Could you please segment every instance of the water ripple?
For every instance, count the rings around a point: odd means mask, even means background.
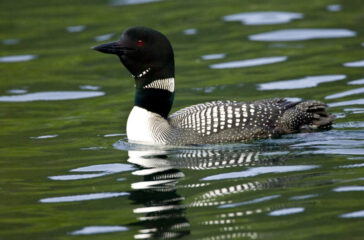
[[[350,85],[359,85],[364,84],[364,78],[362,79],[354,80],[347,83]]]
[[[291,166],[278,166],[258,167],[254,167],[243,171],[218,174],[206,177],[201,179],[203,181],[220,180],[236,178],[251,177],[252,177],[263,174],[272,173],[282,173],[300,171],[304,171],[314,169],[320,167],[317,165],[293,165]]]
[[[70,234],[73,235],[88,235],[92,234],[109,233],[114,232],[127,231],[128,229],[127,227],[121,226],[88,226],[76,231],[74,231]]]
[[[42,101],[49,101],[70,100],[88,98],[96,97],[105,95],[105,93],[101,91],[51,91],[47,92],[41,92],[31,93],[20,95],[4,96],[0,96],[0,102],[21,102]]]
[[[19,43],[20,41],[20,39],[6,39],[2,40],[2,43],[5,45],[15,45]]]
[[[53,134],[55,135],[45,135],[34,137],[29,137],[32,139],[43,139],[54,138],[58,136],[58,134]]]
[[[360,98],[362,99],[349,100],[347,101],[337,102],[326,104],[330,107],[348,106],[353,105],[364,105],[364,98]]]
[[[364,93],[364,87],[360,88],[359,88],[346,91],[339,93],[333,94],[325,97],[325,99],[331,99],[340,98],[353,95],[357,94]]]
[[[275,63],[282,62],[287,60],[287,56],[281,56],[277,57],[271,57],[252,59],[244,60],[228,62],[216,64],[213,64],[209,66],[212,69],[223,69],[238,68],[245,67],[258,66],[262,65]]]
[[[333,4],[329,5],[325,8],[329,11],[332,12],[336,12],[341,11],[342,7],[341,5],[337,4]]]
[[[110,33],[108,34],[100,35],[95,37],[95,39],[94,37],[95,41],[99,42],[104,41],[111,39],[114,35],[114,33]]]
[[[304,14],[300,13],[288,12],[282,12],[268,11],[266,12],[253,12],[241,13],[224,16],[223,19],[225,21],[239,21],[243,24],[248,25],[260,25],[279,24],[286,23],[290,22],[295,19],[302,19]]]
[[[306,195],[294,196],[290,198],[290,200],[294,200],[295,201],[300,200],[304,200],[312,198],[319,196],[318,194],[308,194]]]
[[[273,211],[268,214],[270,216],[281,216],[294,214],[304,212],[305,208],[301,207],[296,207],[294,208],[289,208],[281,209]]]
[[[325,154],[342,155],[364,155],[364,149],[354,148],[338,148],[336,149],[323,149],[312,151],[306,151],[301,154]]]
[[[14,94],[22,94],[27,93],[27,90],[25,89],[10,89],[12,90],[8,90],[7,93]]]
[[[33,55],[27,54],[29,55],[20,55],[6,56],[0,57],[0,63],[2,62],[6,63],[5,62],[11,63],[9,62],[18,62],[29,61],[34,59],[37,58],[37,55]]]
[[[274,195],[270,196],[267,196],[247,201],[235,203],[227,204],[220,205],[218,208],[229,208],[241,206],[257,203],[261,203],[262,202],[267,201],[278,198],[281,196],[279,195]]]
[[[102,199],[111,198],[130,195],[126,192],[105,192],[103,193],[97,193],[78,195],[65,196],[59,197],[55,197],[40,199],[39,201],[42,203],[53,203],[72,202],[84,201]]]
[[[284,30],[280,30],[263,33],[253,35],[249,36],[249,39],[255,41],[296,41],[316,39],[342,38],[351,37],[356,36],[356,32],[350,30],[344,29],[286,29]]]
[[[100,88],[100,86],[86,85],[82,85],[81,84],[80,89],[85,90],[99,90]]]
[[[105,134],[104,136],[105,138],[110,137],[122,136],[126,136],[126,134],[124,133],[115,133],[113,134]]]
[[[182,32],[186,35],[196,35],[198,31],[198,30],[194,28],[189,28],[191,29],[186,29]]]
[[[358,211],[347,213],[340,215],[341,218],[363,218],[364,216],[364,210],[359,210],[361,211]]]
[[[364,163],[360,163],[356,164],[351,164],[347,165],[339,166],[339,168],[359,168],[364,167]]]
[[[218,53],[220,54],[210,54],[201,56],[201,59],[206,60],[212,60],[221,59],[226,57],[226,54],[222,53]]]
[[[67,31],[72,33],[76,32],[80,32],[85,30],[86,26],[82,25],[77,25],[79,26],[70,26],[66,28]]]
[[[258,84],[259,88],[257,89],[262,90],[270,90],[291,89],[296,89],[307,88],[316,87],[318,84],[327,82],[331,82],[345,79],[347,75],[323,75],[319,76],[307,76],[303,78],[299,79],[288,80],[266,83]]]
[[[333,189],[334,192],[345,192],[360,191],[364,191],[364,186],[341,186],[343,187],[338,187]]]
[[[70,170],[70,172],[97,172],[99,173],[85,174],[76,174],[68,175],[50,176],[49,178],[53,180],[63,180],[61,181],[70,180],[77,180],[94,178],[113,174],[128,171],[132,171],[136,169],[132,166],[134,165],[126,164],[115,163],[111,164],[100,164],[83,167],[78,168]]]
[[[354,121],[350,122],[347,122],[335,124],[332,126],[335,128],[364,128],[364,122]],[[338,145],[342,145],[340,144],[338,143]]]
[[[342,64],[346,67],[364,67],[364,60],[360,60],[360,61],[349,62]]]

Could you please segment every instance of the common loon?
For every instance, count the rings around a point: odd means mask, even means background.
[[[313,100],[293,102],[278,98],[261,100],[249,102],[225,101],[215,101],[199,104],[184,108],[168,116],[173,103],[175,85],[174,81],[175,73],[173,49],[167,37],[155,30],[144,27],[131,27],[123,32],[119,41],[103,44],[93,47],[93,49],[104,53],[117,55],[123,64],[134,77],[136,90],[134,106],[127,119],[127,136],[129,141],[152,144],[173,145],[185,145],[242,142],[255,139],[274,137],[284,134],[317,129],[326,129],[330,127],[335,117],[325,111],[327,107],[323,102]]]

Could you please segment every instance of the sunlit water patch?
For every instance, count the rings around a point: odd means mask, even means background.
[[[226,54],[222,53],[218,53],[220,54],[210,54],[201,56],[201,59],[206,60],[211,60],[222,59],[226,57]]]
[[[297,207],[293,208],[288,208],[276,210],[273,211],[268,214],[270,216],[281,216],[295,214],[299,213],[304,212],[305,209],[302,207]]]
[[[249,36],[249,40],[260,41],[296,41],[316,39],[342,38],[351,37],[356,36],[356,32],[350,30],[344,29],[287,29],[285,30],[280,30],[263,33],[253,35]]]
[[[158,2],[163,0],[114,0],[110,2],[110,5],[113,6],[128,5],[132,5],[141,4],[157,2]]]
[[[359,79],[357,80],[349,81],[348,84],[351,85],[360,85],[364,84],[364,79]]]
[[[37,55],[31,55],[27,54],[29,55],[20,55],[6,56],[0,57],[0,64],[1,62],[4,63],[21,62],[33,60],[33,59],[37,58]]]
[[[355,164],[351,164],[347,165],[339,166],[339,168],[359,168],[364,167],[364,163],[359,163]]]
[[[112,137],[122,136],[126,136],[126,134],[124,133],[115,133],[113,134],[105,134],[104,136],[105,138]]]
[[[340,215],[341,218],[364,218],[364,210],[360,210],[360,211],[351,212]]]
[[[71,232],[71,235],[87,235],[96,234],[109,233],[116,232],[127,231],[128,229],[127,227],[121,226],[89,226],[82,228],[82,229]]]
[[[86,26],[82,25],[79,25],[75,26],[70,26],[66,27],[66,30],[71,33],[80,32],[84,31],[86,28]]]
[[[283,173],[299,171],[304,171],[314,169],[320,167],[316,165],[295,165],[293,166],[279,166],[259,167],[255,167],[247,169],[247,170],[236,172],[224,173],[210,176],[200,179],[203,181],[219,180],[230,179],[249,177],[251,177],[263,174],[272,173]]]
[[[42,101],[50,101],[69,100],[80,99],[96,97],[105,95],[105,93],[101,91],[52,91],[48,92],[43,92],[31,93],[20,95],[4,96],[0,96],[0,102],[21,102]]]
[[[19,43],[20,41],[20,39],[6,39],[2,40],[2,43],[5,45],[15,45]]]
[[[338,123],[333,125],[334,128],[364,128],[364,122],[355,121],[351,121],[351,122]]]
[[[213,64],[209,66],[212,69],[224,69],[237,68],[248,67],[257,66],[282,62],[287,60],[287,56],[280,56],[278,57],[269,57],[253,59],[244,60],[228,62],[221,63],[217,64]]]
[[[331,107],[349,106],[354,105],[364,105],[364,98],[360,98],[362,99],[358,99],[345,101],[330,103],[328,103],[328,106]]]
[[[194,28],[189,28],[191,29],[186,29],[182,32],[186,35],[193,35],[197,34],[198,30]]]
[[[359,114],[364,113],[364,108],[344,108],[345,113],[346,112],[350,112],[352,114]]]
[[[90,150],[95,151],[99,150],[106,149],[106,147],[102,147],[94,146],[93,147],[89,147],[79,148],[82,150]]]
[[[359,88],[346,91],[339,93],[333,94],[325,97],[325,99],[333,99],[345,97],[358,94],[364,93],[364,87],[360,88]]]
[[[102,193],[97,193],[87,194],[77,195],[65,196],[57,197],[45,198],[38,200],[42,203],[53,203],[72,202],[85,201],[101,199],[113,198],[115,197],[126,196],[130,194],[126,192],[104,192]]]
[[[81,84],[80,89],[85,90],[98,90],[102,87],[99,86],[89,85],[82,85]]]
[[[307,153],[316,154],[324,154],[341,155],[364,155],[364,149],[355,148],[349,149],[351,148],[344,149],[343,147],[342,149],[338,148],[339,149],[324,149],[313,151],[308,151],[303,153],[305,154],[309,154]]]
[[[346,67],[364,67],[364,60],[359,60],[361,61],[356,61],[344,63],[343,65]]]
[[[134,169],[133,165],[128,164],[114,163],[112,164],[103,164],[93,165],[85,167],[82,167],[70,170],[70,172],[80,172],[84,173],[86,172],[90,174],[74,174],[68,175],[50,176],[49,178],[53,180],[63,180],[61,181],[70,180],[76,180],[87,179],[109,175],[118,173],[123,172],[130,171],[134,170]],[[94,173],[89,173],[89,172],[93,172]]]
[[[14,94],[23,94],[27,92],[27,90],[25,89],[10,89],[12,90],[8,90],[7,93]]]
[[[331,113],[337,118],[335,119],[346,118],[347,114],[346,114],[342,112],[333,112],[335,113]]]
[[[307,76],[303,78],[299,79],[289,80],[279,81],[267,83],[258,84],[258,89],[261,90],[270,90],[291,89],[296,89],[307,88],[316,87],[318,84],[327,82],[331,82],[345,79],[347,75],[323,75],[319,76]]]
[[[341,11],[342,7],[340,4],[332,4],[330,5],[329,5],[325,8],[329,11],[332,12],[336,12]]]
[[[341,186],[343,187],[338,187],[333,189],[334,192],[349,192],[364,191],[364,186]]]
[[[295,201],[301,200],[304,200],[320,196],[317,194],[308,194],[306,195],[294,196],[289,199]]]
[[[299,19],[303,18],[303,13],[285,12],[265,11],[267,12],[253,12],[241,13],[224,16],[223,19],[225,21],[238,21],[246,25],[263,25],[278,24],[287,23],[295,19]]]
[[[54,134],[52,135],[41,135],[43,136],[29,137],[32,139],[44,139],[55,138],[59,135],[58,134]]]
[[[104,41],[111,39],[114,35],[114,33],[110,33],[108,34],[100,35],[95,37],[95,39],[94,37],[95,41],[99,42]]]

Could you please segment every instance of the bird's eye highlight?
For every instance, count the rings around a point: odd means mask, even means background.
[[[143,46],[144,42],[142,40],[138,40],[137,43],[138,46]]]

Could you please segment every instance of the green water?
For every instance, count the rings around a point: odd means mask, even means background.
[[[324,99],[330,95],[362,87],[348,82],[364,78],[363,67],[344,67],[344,63],[364,60],[364,4],[360,0],[344,1],[258,1],[174,0],[131,5],[112,6],[108,1],[19,1],[2,0],[0,4],[0,57],[20,55],[36,55],[34,60],[15,62],[0,61],[0,98],[42,92],[66,91],[103,92],[103,96],[73,100],[49,101],[0,102],[0,239],[174,239],[363,239],[364,181],[364,115],[363,93],[351,94],[340,98]],[[173,111],[189,105],[211,100],[226,99],[244,101],[276,97],[294,97],[320,100],[331,104],[340,102],[342,106],[333,107],[329,110],[338,116],[333,130],[309,134],[298,134],[244,144],[195,148],[161,149],[131,145],[126,142],[125,130],[127,116],[133,104],[133,81],[116,57],[101,54],[89,48],[100,43],[94,37],[106,34],[114,34],[108,41],[116,40],[125,28],[136,25],[152,27],[166,34],[174,47],[176,62],[176,93]],[[249,41],[250,35],[277,30],[302,28],[343,29],[355,32],[355,36],[295,41]],[[303,17],[284,24],[244,25],[239,22],[225,22],[221,17],[232,14],[258,11],[282,11],[302,13]],[[260,91],[257,84],[324,75],[345,75],[344,79],[302,88]],[[288,56],[286,61],[267,65],[227,69],[210,69],[210,64],[275,56]],[[225,59],[203,60],[200,56],[225,52]],[[329,4],[341,4],[339,11],[326,10]],[[69,32],[66,28],[72,26],[85,26],[78,32]],[[183,34],[185,29],[197,29],[197,33],[192,35]],[[293,210],[287,216],[275,210]],[[79,89],[90,84],[92,89]]]

